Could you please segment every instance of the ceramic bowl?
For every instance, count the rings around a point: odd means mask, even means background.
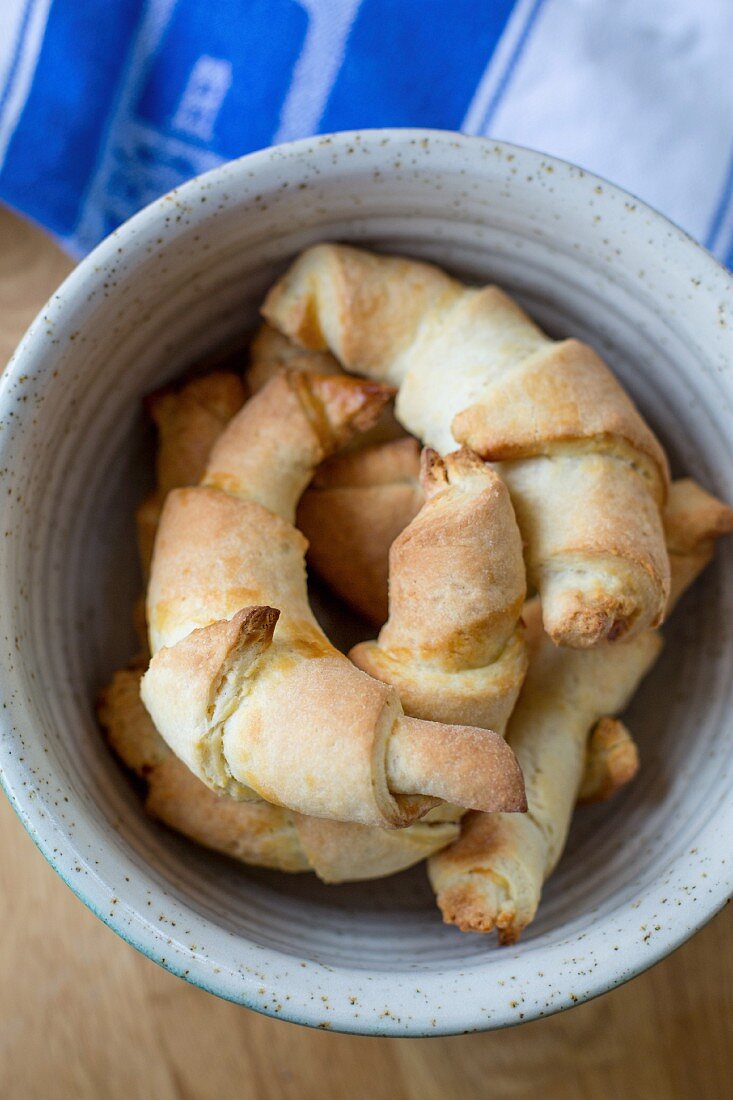
[[[367,1034],[424,1035],[496,1028],[564,1009],[622,983],[670,952],[723,906],[732,882],[733,788],[728,774],[733,756],[733,539],[668,624],[666,651],[627,715],[641,748],[642,772],[627,792],[605,807],[577,812],[565,858],[547,886],[538,918],[515,948],[442,925],[422,868],[367,886],[324,887],[311,877],[251,871],[193,846],[148,820],[127,777],[108,752],[94,720],[94,693],[134,651],[129,609],[139,587],[132,513],[151,476],[139,399],[209,351],[235,342],[254,325],[263,293],[294,254],[317,239],[350,240],[436,261],[472,280],[495,280],[512,291],[549,332],[586,338],[618,373],[668,448],[676,472],[688,472],[717,494],[733,501],[733,299],[730,276],[682,232],[633,197],[577,168],[523,148],[446,133],[398,130],[324,136],[268,150],[222,166],[154,203],[120,228],[81,263],[38,316],[2,380],[0,444],[4,515],[0,568],[2,729],[0,758],[6,789],[21,819],[50,863],[88,906],[130,943],[166,968],[215,994],[294,1022]]]

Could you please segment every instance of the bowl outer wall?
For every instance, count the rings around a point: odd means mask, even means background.
[[[0,749],[3,784],[20,818],[47,860],[92,911],[135,947],[166,968],[209,991],[263,1012],[304,1024],[366,1034],[407,1035],[446,1034],[505,1026],[572,1006],[616,986],[664,957],[711,917],[731,895],[732,879],[728,840],[733,827],[733,794],[722,799],[696,836],[695,849],[680,853],[659,869],[659,888],[645,890],[633,903],[599,920],[590,919],[582,936],[561,937],[543,949],[541,959],[513,948],[487,953],[486,966],[388,974],[333,967],[246,942],[214,924],[172,895],[166,895],[133,859],[127,865],[117,852],[105,859],[105,842],[82,817],[75,825],[58,808],[65,798],[74,801],[74,791],[28,734],[34,729],[34,702],[18,690],[17,662],[23,660],[6,628],[0,682],[4,703]],[[111,274],[146,262],[150,252],[175,247],[192,221],[206,226],[212,204],[256,212],[282,185],[284,175],[300,181],[341,174],[348,189],[350,164],[366,156],[383,179],[400,175],[437,181],[461,167],[470,186],[487,188],[501,178],[514,201],[530,203],[538,180],[547,180],[575,206],[585,235],[592,231],[591,207],[606,219],[604,244],[598,243],[598,258],[618,240],[636,237],[657,283],[650,285],[648,273],[628,272],[642,294],[658,300],[660,309],[676,310],[684,327],[695,332],[712,371],[729,369],[731,277],[688,236],[633,197],[579,169],[539,153],[496,142],[439,132],[395,130],[333,135],[301,141],[242,158],[193,181],[147,207],[108,238],[77,267],[35,320],[3,377],[0,392],[0,467],[12,471],[19,433],[32,433],[30,404],[19,405],[18,389],[31,383],[52,388],[59,335],[82,324]],[[20,576],[23,547],[14,546],[12,521],[3,548],[1,580],[4,606],[9,607]],[[695,900],[688,886],[699,874],[698,850],[710,853],[712,865],[705,897]],[[674,916],[651,935],[663,896],[675,896]],[[185,225],[171,217],[171,205],[188,213]],[[368,206],[368,194],[361,190],[353,209]],[[23,503],[12,497],[7,514]],[[315,236],[306,225],[303,244]]]

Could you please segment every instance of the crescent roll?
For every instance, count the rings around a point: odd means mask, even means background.
[[[442,459],[428,448],[423,455],[422,485],[426,499],[423,509],[391,546],[389,616],[376,641],[359,644],[349,654],[356,665],[397,689],[406,712],[415,717],[482,727],[503,733],[528,668],[524,632],[518,621],[527,590],[521,554],[521,539],[507,490],[500,477],[472,452],[462,449]]]
[[[389,548],[424,504],[424,494],[419,482],[420,446],[414,438],[405,437],[334,457],[320,465],[298,508],[297,525],[309,541],[308,561],[310,566],[344,602],[374,626],[382,626],[388,613]]]
[[[146,408],[157,430],[158,444],[156,459],[156,488],[139,506],[136,517],[140,557],[145,577],[149,575],[155,537],[164,500],[172,489],[196,483],[202,477],[212,446],[226,425],[245,403],[246,391],[242,381],[234,372],[219,370],[192,378],[181,387],[168,387],[151,395],[146,399]]]
[[[299,347],[270,325],[262,323],[250,344],[250,364],[246,377],[246,381],[251,393],[256,393],[268,382],[284,369],[296,370],[300,372],[327,375],[339,375],[344,373],[340,363],[329,353],[324,351],[316,352]],[[375,424],[352,438],[345,446],[347,450],[360,450],[365,447],[403,437],[405,433],[394,415],[393,401],[388,401]]]
[[[426,498],[420,480],[420,447],[411,437],[328,459],[318,470],[298,509],[298,524],[310,540],[309,557],[322,578],[346,601],[367,618],[383,624],[388,614],[389,547],[418,513]],[[579,800],[585,803],[606,800],[633,778],[638,769],[638,750],[628,729],[617,719],[605,716],[597,724],[588,740],[585,768]],[[392,682],[387,672],[362,664],[371,674]],[[361,647],[361,652],[376,651],[374,642]],[[489,726],[502,732],[503,723],[488,721]],[[403,704],[410,710],[402,693]],[[405,689],[395,682],[401,693]]]
[[[506,734],[524,770],[529,812],[515,819],[504,815],[468,814],[459,840],[429,861],[429,876],[445,921],[468,931],[498,931],[501,943],[514,943],[536,914],[543,884],[561,857],[586,764],[586,743],[588,730],[602,715],[621,711],[661,650],[661,637],[651,629],[614,645],[606,644],[591,650],[558,649],[541,633],[539,605],[535,600],[525,611],[530,643],[530,668]],[[710,560],[715,538],[733,529],[733,510],[716,500],[689,479],[673,483],[665,519],[672,569],[671,603],[675,601]]]
[[[304,565],[305,539],[293,525],[297,503],[318,462],[344,444],[356,429],[372,424],[390,394],[383,386],[347,378],[286,372],[277,376],[247,403],[215,444],[201,485],[172,491],[166,499],[156,540],[147,605],[152,659],[141,685],[142,698],[159,732],[177,755],[210,787],[241,799],[260,797],[298,812],[362,824],[400,827],[415,821],[440,800],[490,811],[524,810],[523,783],[516,761],[500,736],[487,730],[422,721],[404,716],[396,691],[364,674],[330,645],[309,608]]]
[[[417,441],[406,435],[394,417],[391,401],[374,427],[354,437],[345,452],[322,464],[299,503],[296,524],[309,541],[308,564],[350,608],[375,625],[381,626],[387,617],[388,547],[422,506],[423,498],[418,482],[420,447]],[[330,353],[308,351],[298,347],[272,327],[263,322],[251,343],[247,382],[253,394],[285,368],[313,373],[344,374],[343,369]]]
[[[140,698],[139,684],[143,669],[130,668],[117,672],[109,686],[100,694],[98,714],[115,754],[144,780],[147,790],[145,807],[153,817],[200,844],[250,865],[266,867],[286,872],[314,871],[325,882],[343,882],[377,878],[399,872],[439,850],[458,836],[458,826],[447,808],[437,807],[422,820],[404,829],[390,830],[309,818],[263,801],[241,802],[210,790],[177,758],[156,730]]]
[[[639,764],[638,749],[626,725],[616,718],[605,716],[600,719],[592,730],[586,748],[583,775],[577,798],[578,804],[589,804],[608,800],[620,789],[632,780],[638,772]]]
[[[171,751],[156,730],[139,697],[140,667],[118,671],[109,686],[100,694],[98,714],[114,752],[146,782],[146,808],[152,816],[204,846],[247,863],[290,872],[312,869],[325,882],[355,881],[392,874],[426,858],[457,838],[459,810],[443,805],[431,811],[422,820],[402,830],[389,830],[301,816],[266,802],[240,802],[209,790]],[[244,399],[238,376],[217,371],[151,396],[147,403],[159,432],[160,448],[156,465],[159,486],[139,510],[151,518],[149,540],[151,551],[165,487],[169,489],[196,483],[204,470],[211,446]],[[375,511],[380,511],[379,493],[390,486],[390,477],[401,468],[411,473],[420,503],[424,497],[418,481],[420,458],[416,440],[370,448],[361,459],[353,455],[338,456],[320,466],[317,480],[328,471],[328,483],[345,490],[347,508],[349,488],[371,490]],[[622,737],[597,738],[601,728],[622,725],[604,718],[590,737],[581,795],[587,801],[607,796],[630,777],[628,755],[636,760],[635,748],[627,733],[626,753]],[[359,547],[358,542],[350,549],[344,564],[346,577]],[[356,531],[361,512],[351,509],[349,531]],[[387,552],[391,539],[384,546],[384,602],[386,608]],[[404,451],[401,463],[390,455],[392,446]],[[202,414],[202,408],[218,410],[214,418]]]
[[[209,790],[171,751],[156,730],[140,698],[139,685],[143,669],[130,668],[118,672],[100,695],[98,713],[113,751],[147,783],[146,810],[172,828],[203,845],[247,863],[287,871],[312,870],[326,882],[356,881],[396,873],[438,851],[458,836],[457,813],[445,804],[429,812],[424,819],[404,829],[391,830],[309,818],[262,801],[240,802]],[[157,488],[138,510],[138,521],[144,512],[151,552],[165,490],[197,483],[204,472],[210,450],[226,424],[243,403],[243,389],[238,376],[218,371],[151,396],[146,403],[158,430]],[[211,409],[218,414],[213,417],[204,414]]]
[[[416,440],[406,436],[394,416],[392,402],[388,403],[374,427],[354,437],[345,452],[322,464],[298,505],[297,525],[309,541],[308,564],[342,600],[367,621],[381,627],[387,616],[388,547],[421,507],[423,497],[418,483],[420,447]],[[298,347],[272,327],[263,322],[251,343],[247,382],[253,394],[286,367],[310,373],[343,374],[343,369],[330,353],[309,351]]]
[[[177,758],[156,730],[140,697],[140,681],[143,669],[120,670],[100,695],[98,707],[99,718],[115,754],[147,784],[146,808],[150,814],[177,831],[203,845],[247,863],[292,872],[308,870],[310,865],[300,845],[290,811],[262,801],[248,802],[237,801],[206,786]]]
[[[322,244],[306,250],[269,292],[262,310],[265,319],[300,346],[318,351],[328,349],[347,370],[398,386],[397,417],[406,429],[443,455],[461,443],[499,466],[508,485],[525,543],[528,579],[541,596],[545,628],[560,645],[585,648],[643,631],[661,622],[669,590],[669,569],[660,511],[666,500],[669,476],[666,458],[660,444],[610,370],[590,347],[575,340],[553,341],[498,287],[469,288],[429,264],[378,255],[343,245]]]
[[[141,700],[139,689],[142,667],[119,670],[98,698],[98,717],[114,753],[146,783],[146,809],[151,816],[203,846],[248,864],[289,872],[314,871],[323,882],[333,883],[368,880],[397,873],[441,850],[458,838],[460,810],[443,804],[431,811],[421,820],[403,829],[392,830],[306,817],[263,801],[241,802],[210,790],[176,757],[157,732]],[[611,746],[597,745],[592,735],[580,797],[584,802],[606,797],[629,777],[625,770],[629,766],[618,751],[620,740],[618,733]]]

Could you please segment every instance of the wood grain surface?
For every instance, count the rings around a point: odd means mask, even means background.
[[[446,1039],[405,1040],[369,1039],[318,1032],[262,1017],[190,987],[139,955],[91,915],[49,868],[0,795],[0,1096],[5,1100],[117,1100],[195,1100],[219,1097],[265,1100],[466,1100],[538,1096],[545,1100],[668,1098],[715,1100],[733,1095],[733,911],[730,907],[673,956],[624,987],[569,1012],[503,1032]],[[0,209],[0,362],[4,363],[30,320],[71,266],[41,232]]]

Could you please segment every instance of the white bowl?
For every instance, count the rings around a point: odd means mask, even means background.
[[[677,228],[624,192],[570,165],[520,148],[446,133],[400,130],[344,134],[301,141],[226,164],[144,209],[83,261],[37,318],[2,380],[0,442],[4,511],[0,590],[4,631],[0,677],[3,699],[0,762],[8,795],[45,857],[85,903],[124,938],[165,967],[216,994],[292,1021],[367,1034],[424,1035],[493,1028],[561,1010],[617,985],[665,956],[718,910],[731,892],[733,818],[731,697],[733,546],[720,546],[716,561],[670,622],[665,654],[638,694],[628,720],[641,745],[642,771],[627,793],[603,808],[578,812],[565,858],[545,891],[540,914],[517,947],[498,949],[492,940],[442,925],[421,869],[367,886],[323,887],[311,877],[252,871],[201,850],[152,823],[96,728],[94,693],[134,650],[129,611],[139,585],[131,516],[149,475],[139,398],[206,352],[231,342],[254,324],[261,296],[290,257],[317,239],[349,239],[439,262],[475,280],[494,279],[514,292],[548,330],[587,338],[616,369],[669,449],[675,467],[733,501],[733,325],[730,276]]]

